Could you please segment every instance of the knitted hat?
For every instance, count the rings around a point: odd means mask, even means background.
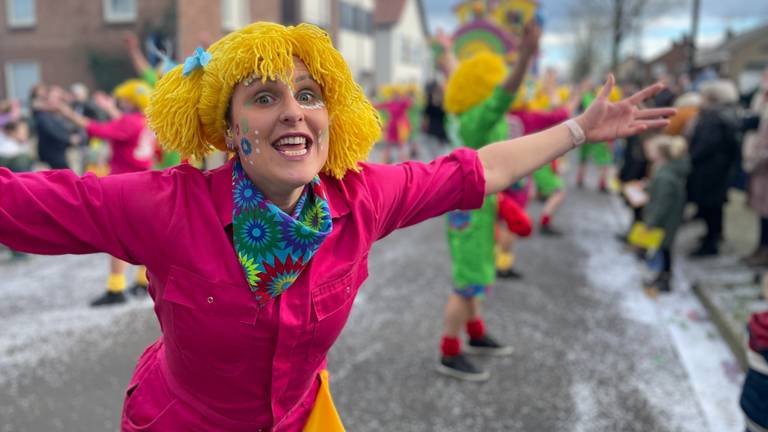
[[[284,26],[272,23],[257,22],[229,34],[210,46],[207,52],[200,49],[183,64],[176,66],[159,81],[153,93],[147,113],[149,124],[164,147],[199,158],[216,149],[225,151],[226,114],[234,87],[240,82],[254,74],[261,80],[280,79],[292,85],[294,56],[304,62],[314,80],[320,85],[330,118],[329,155],[322,172],[341,179],[347,170],[359,170],[358,163],[365,159],[380,133],[380,122],[377,113],[359,85],[355,83],[348,67],[341,55],[333,46],[327,33],[314,25]]]
[[[477,54],[466,60],[462,61],[448,79],[445,94],[444,109],[451,114],[460,114],[470,109],[489,97],[506,76],[506,67],[501,56],[485,51]]]
[[[138,108],[141,112],[145,112],[149,103],[151,88],[144,81],[137,79],[130,79],[118,85],[113,91],[113,97],[121,99],[125,99]]]

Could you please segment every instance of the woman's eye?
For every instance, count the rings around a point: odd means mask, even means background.
[[[274,99],[271,95],[265,94],[261,94],[263,95],[259,95],[254,99],[257,104],[264,105],[271,103]]]
[[[309,102],[313,100],[315,95],[311,92],[307,91],[303,91],[298,95],[297,100],[300,102]]]

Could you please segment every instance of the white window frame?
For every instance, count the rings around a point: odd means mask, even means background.
[[[21,101],[27,101],[29,95],[27,94],[17,95],[12,91],[15,87],[13,79],[14,75],[11,72],[13,65],[22,64],[31,64],[36,65],[38,77],[38,82],[42,82],[42,75],[40,62],[33,59],[16,59],[7,61],[4,64],[6,96],[9,99],[15,98]]]
[[[221,28],[227,32],[236,30],[250,23],[250,2],[247,0],[221,0]]]
[[[15,17],[13,4],[15,0],[5,0],[6,6],[6,11],[7,23],[8,27],[13,28],[21,28],[32,27],[36,25],[36,0],[28,0],[31,4],[32,8],[32,14],[31,18],[23,19],[18,19]]]
[[[127,13],[123,13],[117,12],[112,9],[112,5],[111,0],[102,0],[103,8],[103,13],[105,22],[110,23],[128,23],[136,21],[138,13],[138,7],[137,0],[133,0],[133,10]]]

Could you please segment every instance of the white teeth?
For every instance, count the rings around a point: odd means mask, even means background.
[[[286,150],[280,150],[280,152],[288,156],[302,156],[306,154],[307,153],[307,149],[303,149],[294,151]]]
[[[293,136],[291,137],[287,137],[280,139],[277,143],[277,145],[285,145],[302,144],[306,144],[306,139],[305,137],[297,136]]]

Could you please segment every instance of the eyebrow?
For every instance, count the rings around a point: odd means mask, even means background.
[[[306,74],[298,76],[295,80],[295,82],[298,83],[305,80],[310,80],[316,83],[317,85],[317,83],[311,75]]]

